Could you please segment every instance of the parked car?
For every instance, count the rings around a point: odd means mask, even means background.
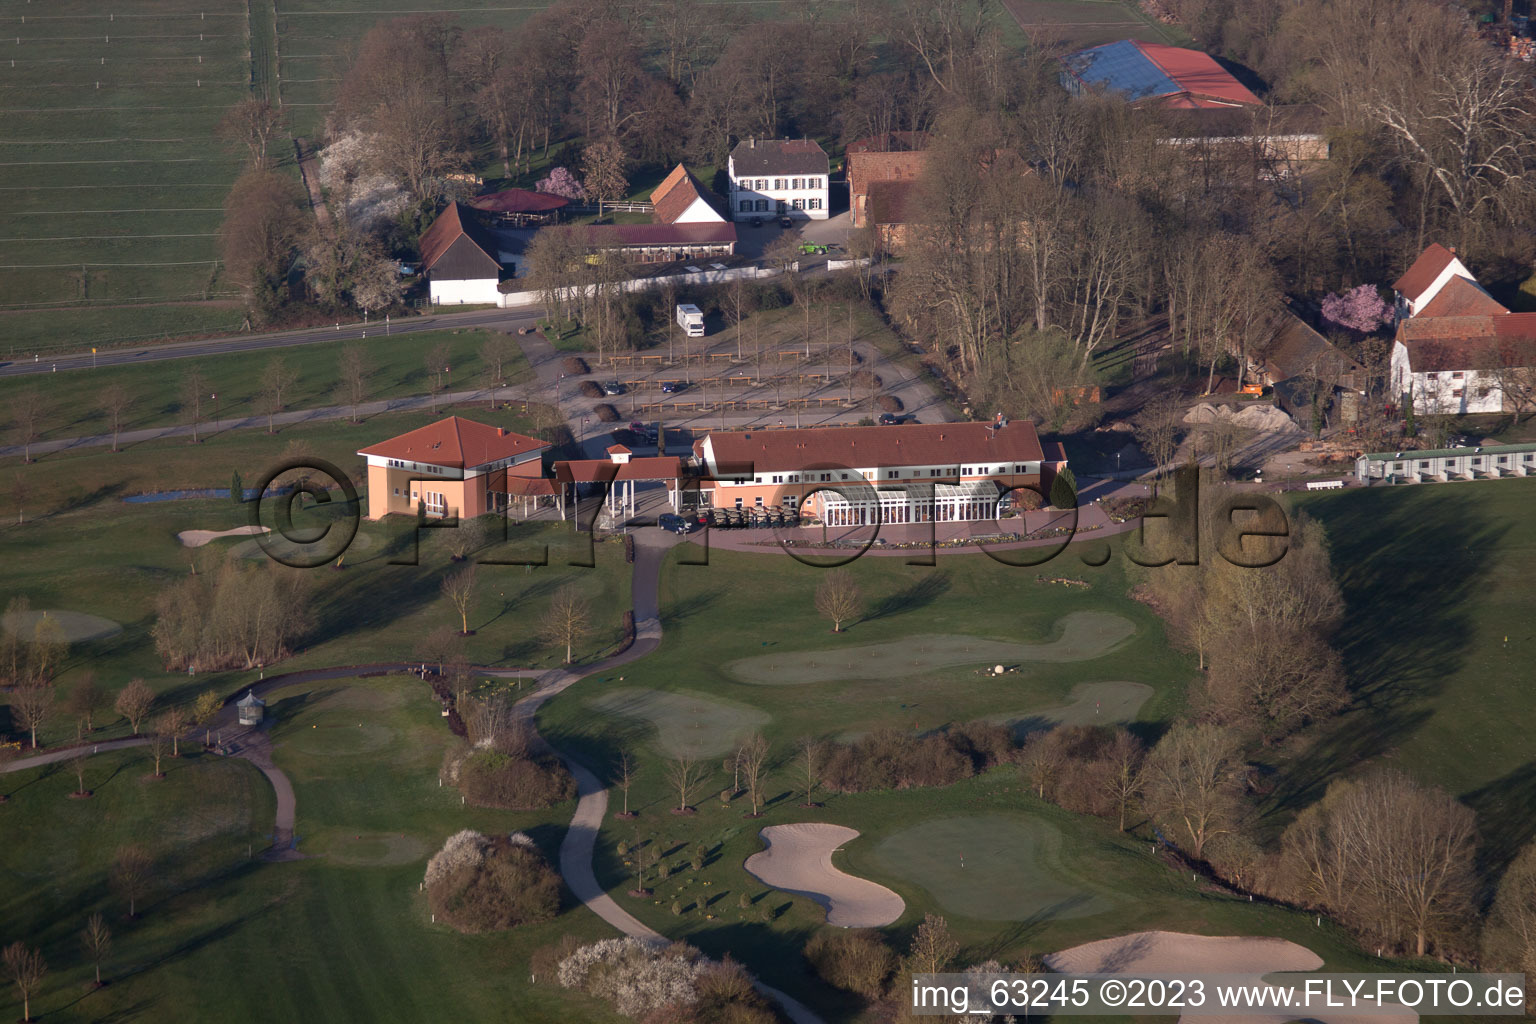
[[[661,391],[667,394],[675,394],[686,390],[689,385],[687,381],[667,381],[662,384]]]
[[[793,226],[793,220],[789,215],[785,214],[779,218],[779,224],[781,228],[789,228]]]
[[[679,535],[690,533],[694,529],[694,524],[680,515],[668,513],[661,515],[658,519],[658,525],[663,529]]]
[[[626,389],[624,385],[617,381],[604,382],[601,386],[604,395],[613,396],[625,394]]]
[[[762,217],[754,216],[749,219],[749,225],[754,228],[761,228],[764,222]]]

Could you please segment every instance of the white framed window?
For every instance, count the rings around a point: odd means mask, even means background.
[[[781,500],[782,507],[787,510],[794,510],[797,506],[798,501],[796,497],[792,495],[784,495]]]
[[[755,507],[760,508],[764,507],[764,499],[762,495],[759,495],[754,498]]]
[[[758,199],[756,202],[756,212],[766,212],[768,208],[768,201],[765,199]]]
[[[803,186],[803,181],[799,178],[794,178],[792,181],[791,188],[795,190],[801,190]]]
[[[752,200],[748,199],[740,200],[739,208],[740,212],[751,212],[753,204]]]
[[[772,187],[776,190],[782,190],[786,188],[785,179],[776,178]]]
[[[734,503],[734,507],[739,510],[743,508],[743,499],[740,497],[736,497]]]
[[[771,482],[775,484],[779,484],[785,482],[782,474],[777,475],[773,475]]]
[[[804,200],[796,197],[793,201],[793,208],[798,211],[802,211],[805,209]]]
[[[822,201],[818,198],[813,198],[808,201],[808,208],[812,210],[818,210],[822,209]]]

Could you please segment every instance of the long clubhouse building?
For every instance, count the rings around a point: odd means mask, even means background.
[[[990,520],[1009,510],[1041,504],[1067,462],[1060,444],[1043,447],[1030,421],[1003,421],[875,426],[851,426],[711,432],[695,442],[691,465],[677,459],[630,459],[628,450],[616,445],[607,460],[545,461],[547,442],[454,416],[359,451],[368,463],[368,515],[372,520],[394,513],[471,517],[519,508],[530,497],[552,499],[564,515],[566,488],[613,486],[633,488],[635,480],[666,483],[675,508],[691,490],[702,506],[731,510],[781,509],[834,526]]]
[[[990,422],[831,427],[710,433],[694,445],[700,467],[713,484],[708,490],[712,507],[730,509],[769,508],[795,509],[832,526],[987,520],[1023,503],[1024,489],[1037,489],[1043,497],[1067,462],[1059,443],[1046,453],[1031,422],[999,420]]]

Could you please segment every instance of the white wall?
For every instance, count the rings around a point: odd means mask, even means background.
[[[718,270],[702,270],[698,272],[635,279],[619,282],[615,286],[618,290],[627,292],[661,288],[670,283],[677,286],[717,284],[739,279],[751,280],[776,274],[777,270],[749,266]],[[499,304],[504,307],[536,306],[542,304],[543,296],[537,290],[499,294]],[[577,295],[577,289],[567,289],[567,295],[572,296]]]
[[[430,280],[430,295],[432,303],[442,305],[471,304],[502,304],[497,279],[486,279],[456,280]]]
[[[717,210],[702,198],[696,198],[674,223],[712,223],[723,222],[724,218],[721,217]]]
[[[1415,372],[1410,369],[1407,350],[1402,342],[1395,342],[1391,356],[1392,395],[1397,396],[1410,391],[1413,410],[1418,415],[1435,414],[1497,413],[1503,411],[1503,393],[1495,377],[1470,369],[1459,371]]]
[[[1407,315],[1411,317],[1431,301],[1446,284],[1454,277],[1460,276],[1476,283],[1476,279],[1458,258],[1453,257],[1451,261],[1423,294],[1415,299],[1404,296],[1402,305],[1406,307]]]

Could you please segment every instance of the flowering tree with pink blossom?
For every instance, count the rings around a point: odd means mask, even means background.
[[[536,183],[535,187],[537,191],[559,196],[574,200],[584,200],[587,194],[585,189],[577,178],[566,167],[555,167],[548,176]]]
[[[1361,333],[1370,333],[1391,320],[1391,306],[1380,297],[1376,285],[1362,284],[1341,294],[1329,293],[1322,301],[1321,307],[1324,319],[1338,326]]]

